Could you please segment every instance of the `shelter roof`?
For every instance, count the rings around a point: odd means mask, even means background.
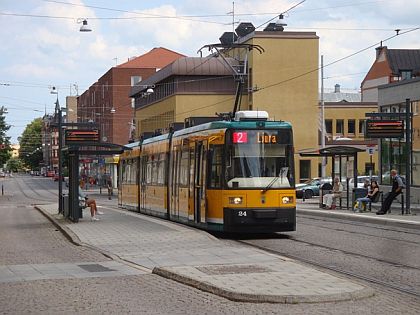
[[[365,151],[364,146],[360,145],[359,146],[355,145],[351,146],[327,146],[324,148],[319,148],[303,149],[298,152],[302,156],[314,156],[312,157],[321,156],[330,156],[343,155],[347,155],[351,156],[356,154],[359,152],[363,152]]]

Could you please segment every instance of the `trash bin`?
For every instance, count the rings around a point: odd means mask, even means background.
[[[352,202],[352,208],[354,207],[355,203],[358,198],[366,197],[368,192],[367,188],[353,188],[353,192],[352,197],[353,195]]]
[[[324,184],[320,186],[320,191],[319,195],[320,197],[319,203],[319,207],[322,208],[323,204],[323,196],[329,193],[333,188],[332,184],[328,183],[324,183]]]
[[[62,198],[63,214],[66,219],[69,215],[69,196],[66,194],[62,194]]]

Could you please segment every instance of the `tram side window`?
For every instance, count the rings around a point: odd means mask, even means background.
[[[152,180],[152,161],[149,156],[147,159],[146,176],[146,184],[151,184]]]
[[[137,164],[135,159],[131,160],[131,167],[130,172],[129,183],[134,184],[136,183],[137,171]]]
[[[123,160],[121,166],[121,183],[125,183],[125,180],[124,180],[126,172],[126,162],[127,161]]]
[[[209,188],[221,188],[222,168],[223,146],[224,145],[211,145],[209,151],[209,156],[208,163],[210,172],[209,173],[209,177],[208,175],[209,180],[208,184]]]
[[[165,184],[165,172],[166,166],[165,168],[166,162],[166,154],[162,153],[159,156],[159,160],[157,170],[158,170],[157,175],[157,183],[162,185]]]
[[[124,183],[129,183],[131,168],[131,160],[127,160],[125,166],[125,170],[123,180]]]
[[[156,156],[154,156],[154,159],[152,163],[152,184],[157,184],[157,180],[158,176],[157,172],[158,168],[158,162],[156,158]]]
[[[188,164],[189,158],[189,152],[188,147],[184,147],[182,152],[181,155],[180,168],[179,177],[179,181],[180,185],[185,186],[189,185],[188,184],[189,172],[189,162]]]

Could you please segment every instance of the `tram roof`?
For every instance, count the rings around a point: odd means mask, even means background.
[[[226,129],[230,128],[237,129],[261,129],[261,124],[263,123],[265,128],[282,128],[291,129],[292,125],[288,122],[282,121],[215,121],[195,126],[179,130],[174,132],[174,136],[178,136],[201,131],[215,129]]]
[[[230,128],[237,129],[261,129],[261,123],[263,123],[266,129],[273,128],[280,128],[291,129],[292,127],[291,122],[281,121],[215,121],[206,123],[176,131],[173,134],[174,137],[207,130],[220,129],[226,129]],[[141,146],[139,145],[146,144],[169,139],[169,134],[164,134],[162,135],[156,136],[128,144],[124,146],[130,148]]]
[[[155,142],[165,140],[169,138],[169,134],[164,134],[162,135],[156,136],[149,138],[145,139],[140,143],[143,144],[151,143]]]

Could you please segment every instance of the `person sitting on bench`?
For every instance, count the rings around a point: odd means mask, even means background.
[[[379,187],[377,181],[372,181],[371,185],[371,189],[365,197],[357,198],[356,202],[357,204],[357,208],[355,208],[355,212],[361,212],[362,208],[366,203],[370,202],[375,199],[378,194],[380,193],[379,191]]]
[[[390,174],[392,179],[392,187],[391,191],[387,194],[385,200],[383,201],[381,209],[377,212],[375,213],[378,215],[382,215],[386,214],[389,210],[393,201],[395,200],[398,195],[402,193],[402,190],[404,186],[403,182],[401,178],[395,169],[394,169],[389,172],[391,173]]]
[[[96,202],[94,199],[88,198],[87,194],[83,191],[84,183],[84,181],[82,180],[80,181],[79,190],[79,201],[85,201],[87,206],[91,207],[90,208],[91,216],[91,221],[99,221],[99,220],[96,216],[96,214],[104,214],[101,212],[97,211],[97,207]]]
[[[335,202],[335,199],[341,197],[341,193],[343,192],[343,186],[341,183],[339,178],[337,176],[334,180],[333,191],[323,196],[323,205],[324,203],[326,209],[331,209],[335,208],[335,204],[333,207],[332,205],[334,199]]]

